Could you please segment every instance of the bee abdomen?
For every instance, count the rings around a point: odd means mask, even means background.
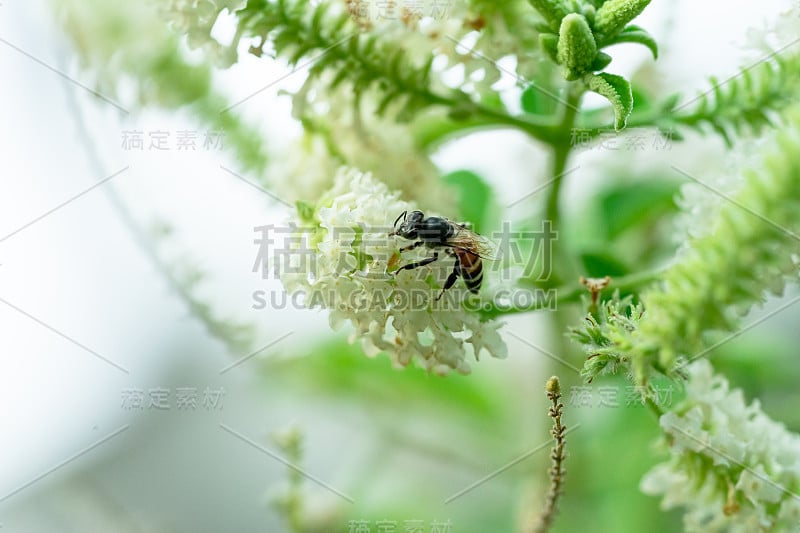
[[[461,275],[464,280],[467,287],[472,293],[477,294],[481,286],[483,278],[483,271],[481,258],[474,254],[467,252],[463,252],[459,254]]]

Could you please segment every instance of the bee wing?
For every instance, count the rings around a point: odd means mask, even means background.
[[[484,259],[492,260],[497,257],[496,245],[490,240],[482,236],[463,226],[459,225],[459,229],[454,236],[448,239],[447,244],[453,247],[463,249],[469,252],[476,254]]]

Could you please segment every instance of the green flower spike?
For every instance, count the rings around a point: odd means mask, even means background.
[[[564,66],[564,77],[569,81],[577,80],[590,69],[597,55],[597,48],[594,37],[587,21],[583,15],[572,13],[563,18],[561,22],[557,50],[557,62]]]
[[[539,12],[553,31],[557,32],[561,24],[562,19],[571,11],[562,0],[530,0],[531,5]]]
[[[604,45],[623,31],[626,25],[639,15],[647,6],[651,0],[609,0],[602,5],[596,12],[594,29],[598,41]]]

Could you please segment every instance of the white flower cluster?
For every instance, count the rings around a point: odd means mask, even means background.
[[[533,28],[538,19],[535,12],[526,0],[509,0],[505,2],[454,0],[443,2],[429,2],[419,10],[410,9],[403,1],[393,6],[397,16],[386,16],[373,0],[347,0],[348,9],[362,30],[380,36],[382,41],[393,42],[402,47],[411,63],[421,68],[434,56],[434,70],[438,72],[449,71],[447,87],[438,76],[434,78],[434,91],[447,92],[448,86],[456,86],[468,93],[486,94],[501,78],[501,70],[496,61],[508,56],[514,56],[518,75],[525,79],[535,74],[542,56],[530,51],[538,49],[538,34]]]
[[[662,508],[685,507],[684,523],[687,531],[724,532],[787,531],[800,525],[800,436],[792,433],[763,413],[757,400],[747,406],[741,389],[731,390],[725,378],[714,374],[710,362],[702,360],[688,367],[689,375],[685,400],[673,411],[662,415],[660,423],[671,446],[671,460],[655,467],[642,480],[641,488],[646,494],[663,496]]]
[[[380,96],[368,92],[360,98],[359,106],[354,106],[352,85],[344,82],[334,90],[328,87],[331,75],[324,75],[319,78],[309,78],[293,99],[293,115],[306,125],[307,130],[282,150],[275,150],[267,175],[281,178],[270,180],[277,193],[290,200],[314,201],[331,188],[338,168],[344,164],[381,176],[383,182],[423,208],[435,206],[441,211],[450,213],[456,200],[452,191],[439,178],[439,171],[427,155],[417,146],[412,129],[408,124],[399,123],[390,116],[382,117],[375,113]]]
[[[398,252],[411,241],[389,236],[394,220],[404,211],[414,209],[413,205],[403,201],[385,185],[374,180],[371,175],[352,169],[343,168],[338,172],[333,189],[303,218],[302,223],[313,225],[308,238],[308,245],[314,255],[311,261],[297,253],[289,273],[285,268],[280,278],[289,293],[303,292],[306,306],[330,309],[330,324],[335,330],[348,320],[355,328],[350,341],[360,338],[367,354],[371,356],[387,351],[396,367],[405,367],[415,359],[429,371],[444,375],[453,370],[465,374],[471,371],[465,357],[470,350],[477,359],[483,348],[494,357],[506,357],[507,349],[498,331],[502,323],[481,322],[477,314],[463,309],[467,291],[458,284],[446,292],[442,300],[435,300],[444,278],[452,268],[452,257],[422,268],[395,273],[400,266],[430,255],[430,250]]]
[[[238,36],[230,44],[224,45],[212,36],[212,30],[223,11],[232,13],[246,5],[246,0],[169,0],[158,4],[176,32],[186,34],[189,47],[193,49],[202,49],[207,53],[213,64],[219,67],[226,68],[234,64],[238,58],[236,49],[238,44]]]
[[[761,21],[760,27],[755,25],[748,30],[746,40],[742,47],[748,53],[746,58],[748,61],[763,57],[764,53],[774,54],[777,49],[782,49],[789,46],[797,37],[800,26],[800,4],[794,1],[791,7],[777,15],[775,19]]]
[[[716,230],[715,224],[718,220],[720,208],[727,204],[720,194],[730,195],[735,194],[742,185],[741,170],[757,163],[758,148],[764,144],[754,141],[750,143],[742,143],[741,150],[733,154],[728,153],[721,164],[723,168],[719,171],[709,172],[710,176],[704,180],[704,185],[690,181],[682,185],[676,201],[680,211],[675,220],[674,243],[682,248],[687,248],[692,239],[713,234]]]

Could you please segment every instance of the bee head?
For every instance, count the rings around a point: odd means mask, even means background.
[[[395,220],[394,227],[394,231],[389,235],[398,235],[407,239],[413,239],[417,238],[418,232],[418,226],[421,221],[424,220],[424,214],[420,211],[416,210],[409,213],[405,211]]]

